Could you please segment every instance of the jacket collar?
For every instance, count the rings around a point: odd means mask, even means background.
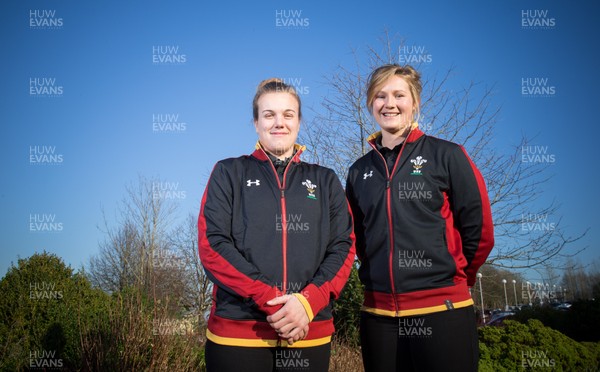
[[[255,150],[252,154],[252,156],[262,161],[266,161],[270,159],[269,158],[266,152],[262,146],[258,140],[255,146]],[[305,146],[297,144],[295,144],[294,147],[295,152],[291,160],[290,161],[295,163],[299,163],[301,161],[300,159],[300,155],[306,148]]]
[[[419,128],[417,122],[413,122],[409,133],[405,142],[410,143],[414,142],[425,134]],[[377,132],[372,134],[367,138],[367,142],[374,148],[377,149],[376,142],[377,138],[382,137],[382,131]]]

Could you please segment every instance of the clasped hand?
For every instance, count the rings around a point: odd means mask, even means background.
[[[307,336],[309,328],[309,319],[304,307],[298,298],[292,295],[284,295],[275,298],[267,302],[267,305],[272,306],[283,304],[283,307],[273,314],[267,317],[267,321],[277,332],[280,337],[287,340],[290,345],[299,340],[303,339]]]

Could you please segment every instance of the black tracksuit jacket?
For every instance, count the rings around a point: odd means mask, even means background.
[[[474,284],[477,271],[487,258],[494,244],[493,227],[489,202],[483,178],[462,147],[456,144],[426,135],[416,127],[405,140],[391,172],[376,145],[380,132],[368,138],[373,150],[356,161],[350,168],[346,186],[347,197],[354,216],[357,253],[361,261],[359,276],[365,287],[364,311],[385,316],[404,316],[425,314],[473,305],[468,288]]]
[[[301,147],[297,145],[295,154],[288,164],[280,181],[273,164],[259,145],[252,155],[223,160],[217,163],[211,175],[202,200],[198,224],[200,258],[207,274],[214,284],[213,303],[209,319],[207,337],[214,342],[226,345],[257,347],[288,346],[286,341],[280,339],[266,321],[267,316],[277,311],[281,306],[267,306],[266,302],[285,293],[296,295],[304,306],[311,321],[308,335],[304,340],[294,343],[293,347],[317,346],[328,342],[334,330],[331,311],[334,298],[338,297],[349,275],[355,255],[351,213],[340,181],[332,170],[300,161]]]

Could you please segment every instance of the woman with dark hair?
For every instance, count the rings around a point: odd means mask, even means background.
[[[268,79],[259,84],[253,103],[254,123],[258,138],[255,151],[250,155],[218,161],[212,173],[202,200],[198,224],[200,257],[207,274],[214,283],[213,304],[208,322],[206,353],[207,371],[273,371],[277,370],[328,371],[331,336],[333,332],[332,305],[346,282],[355,256],[351,214],[340,182],[332,170],[299,160],[304,147],[296,144],[301,118],[300,98],[292,87],[277,79]]]

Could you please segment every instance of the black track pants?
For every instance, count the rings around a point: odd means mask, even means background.
[[[425,371],[429,372],[444,371],[459,371],[464,372],[477,371],[479,354],[478,339],[475,314],[473,307],[468,307],[423,315],[397,318],[393,317],[379,316],[364,312],[361,313],[361,327],[360,331],[363,362],[366,372]]]
[[[330,353],[331,344],[327,344],[313,347],[297,348],[240,347],[220,345],[207,340],[205,354],[207,372],[269,372],[274,371],[291,372],[295,371],[310,372],[328,372]]]

